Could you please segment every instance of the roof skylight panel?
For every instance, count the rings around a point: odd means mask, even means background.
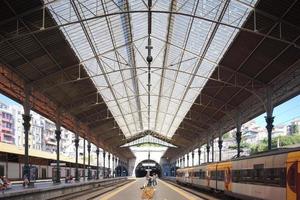
[[[188,0],[178,0],[180,1],[176,1],[176,7],[175,11],[184,13],[188,13],[190,14],[193,10],[197,2],[197,0],[192,0],[194,1]]]
[[[206,41],[206,38],[209,33],[212,23],[210,22],[197,19],[195,19],[193,25],[190,35],[190,39],[189,40],[186,49],[196,54],[197,55],[199,55],[199,53]]]
[[[99,66],[79,24],[74,24],[61,28],[70,43],[82,61],[112,113],[127,138],[131,133],[138,133],[140,118],[138,113],[142,112],[143,128],[148,127],[147,104],[147,87],[144,80],[147,79],[145,56],[148,52],[144,49],[148,42],[142,38],[147,36],[147,25],[145,21],[148,13],[134,13],[130,14],[113,15],[108,17],[108,25],[105,18],[99,18],[87,21],[83,23],[88,31],[102,64]],[[153,49],[152,53],[155,58],[153,65],[151,96],[151,123],[149,127],[169,136],[173,134],[190,108],[206,81],[221,58],[237,31],[226,26],[220,25],[205,55],[205,59],[199,59],[202,51],[215,24],[202,20],[194,18],[193,24],[187,45],[185,45],[186,38],[192,18],[172,14],[168,53],[166,57],[164,78],[161,69],[154,70],[156,66],[161,68],[163,61],[169,14],[163,14],[153,13]],[[103,5],[107,13],[119,12],[125,8],[125,1],[104,1],[105,5],[101,4],[102,0],[96,1],[81,1],[76,4],[83,19],[103,14]],[[232,0],[222,21],[236,25],[241,25],[249,13],[249,9],[236,0]],[[206,1],[199,0],[197,15],[214,20],[218,18],[225,1],[206,0]],[[48,6],[57,22],[64,23],[59,17],[75,21],[78,20],[72,8],[68,2],[63,4],[55,2]],[[181,1],[177,2],[176,9],[182,12],[191,14],[198,1]],[[144,69],[137,69],[139,91],[140,97],[136,97],[137,93],[132,70],[125,70],[131,68],[133,64],[133,53],[134,51],[136,67],[145,67]],[[169,10],[171,1],[157,1],[152,9],[163,10]],[[140,10],[147,9],[142,1],[129,1],[129,9]],[[191,75],[183,72],[192,72],[198,60],[202,60],[197,74],[191,83]],[[132,28],[133,41],[139,40],[129,47],[130,27]],[[106,83],[104,76],[98,76],[102,68],[105,72],[110,83]],[[141,111],[136,105],[136,98],[140,98],[141,106]],[[161,78],[163,80],[161,98],[159,95]],[[114,96],[108,88],[107,84],[111,85]],[[115,69],[121,69],[126,71],[111,72]],[[131,26],[128,25],[128,15],[130,16]],[[112,35],[111,39],[108,27],[110,27]],[[190,83],[191,88],[187,87]],[[111,51],[111,53],[102,53]]]
[[[152,10],[160,10],[158,11],[165,10],[163,11],[169,10],[170,5],[171,1],[169,0],[161,0],[157,1],[153,1],[152,4]]]

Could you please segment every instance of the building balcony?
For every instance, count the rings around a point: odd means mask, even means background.
[[[13,133],[13,128],[2,127],[2,129],[1,127],[2,131],[6,131],[4,133],[6,132]]]
[[[5,135],[10,137],[14,137],[15,133],[14,135],[14,132],[10,131],[11,132],[2,132],[4,136]],[[3,130],[3,129],[2,128],[2,130]]]
[[[12,117],[11,119],[3,118],[2,116],[2,121],[5,122],[12,123],[13,121]]]
[[[57,142],[52,140],[47,140],[44,142],[48,145],[56,146]]]

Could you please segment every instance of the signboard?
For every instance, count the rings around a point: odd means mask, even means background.
[[[50,166],[57,166],[57,165],[56,161],[55,163],[50,163]],[[59,166],[66,166],[66,163],[59,163]]]

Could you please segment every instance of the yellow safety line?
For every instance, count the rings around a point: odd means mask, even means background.
[[[183,196],[189,200],[196,200],[194,197],[190,196],[191,195],[187,193],[180,189],[165,182],[161,180],[158,181],[164,184],[176,192]]]
[[[118,193],[130,186],[134,183],[136,182],[136,180],[132,182],[121,187],[117,190],[113,191],[109,193],[103,197],[100,197],[101,200],[107,200],[114,196]]]

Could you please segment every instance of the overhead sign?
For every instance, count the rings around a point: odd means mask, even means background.
[[[142,166],[146,166],[155,167],[157,165],[154,163],[142,163]]]

